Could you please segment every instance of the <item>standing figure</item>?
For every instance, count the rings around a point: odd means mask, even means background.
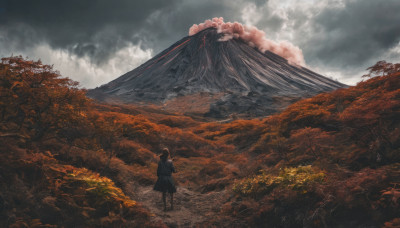
[[[158,178],[156,183],[154,187],[154,190],[162,192],[162,198],[164,205],[164,211],[168,210],[167,209],[166,204],[166,195],[167,191],[170,195],[171,203],[171,210],[173,210],[173,193],[177,192],[176,191],[176,188],[173,180],[171,175],[176,172],[172,162],[172,160],[168,160],[169,155],[169,151],[168,148],[164,148],[161,155],[160,156],[160,160],[158,164],[157,174]]]

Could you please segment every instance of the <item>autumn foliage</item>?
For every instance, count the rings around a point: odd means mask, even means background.
[[[63,78],[48,65],[44,65],[39,61],[27,61],[20,57],[2,58],[0,69],[1,80],[0,83],[1,92],[0,109],[1,110],[0,119],[3,123],[12,124],[15,126],[6,126],[13,130],[23,129],[23,134],[31,136],[36,140],[40,139],[45,133],[54,132],[72,125],[78,124],[79,116],[84,114],[88,100],[85,95],[85,91],[78,88],[78,83],[67,78]]]
[[[233,214],[247,221],[254,226],[281,227],[329,227],[341,226],[345,227],[380,226],[384,224],[389,227],[397,222],[400,201],[397,196],[400,183],[400,174],[397,168],[400,161],[400,72],[397,64],[379,63],[369,69],[371,74],[375,76],[352,87],[318,95],[312,98],[302,100],[290,106],[281,113],[264,119],[261,124],[256,120],[236,121],[214,130],[213,139],[234,145],[253,159],[251,166],[256,167],[252,173],[237,182],[232,189],[241,197],[225,206],[226,213]],[[295,170],[299,167],[313,167],[323,173],[317,181],[304,181],[314,176],[307,177],[297,174],[282,186],[282,175],[288,170]],[[289,187],[298,182],[299,177],[306,190],[305,194]],[[241,134],[243,142],[232,139]],[[236,133],[232,133],[231,128],[241,126]],[[248,145],[248,141],[255,142]],[[248,197],[244,201],[243,196]]]
[[[121,227],[161,227],[166,224],[153,222],[149,211],[135,199],[134,186],[154,184],[158,154],[163,147],[169,148],[178,172],[174,177],[180,186],[199,192],[224,191],[228,195],[224,204],[200,225],[222,227],[356,227],[375,226],[395,227],[399,225],[400,171],[400,73],[398,65],[382,61],[369,68],[371,78],[356,85],[296,102],[280,113],[263,119],[235,120],[220,122],[168,112],[152,106],[116,105],[100,104],[88,98],[76,82],[62,76],[50,66],[20,57],[2,58],[0,66],[0,199],[0,227],[52,227],[56,226]]]

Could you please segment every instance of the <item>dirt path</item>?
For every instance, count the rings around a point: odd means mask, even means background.
[[[145,187],[138,186],[135,191],[135,199],[140,202],[154,214],[154,220],[156,221],[161,220],[170,227],[193,227],[197,224],[204,221],[208,218],[212,217],[216,212],[218,212],[225,196],[225,191],[217,192],[212,192],[203,194],[186,189],[182,187],[178,187],[177,191],[174,195],[174,210],[163,211],[163,205],[161,197],[161,193],[154,191],[151,186]],[[167,207],[170,207],[169,198],[167,194]]]

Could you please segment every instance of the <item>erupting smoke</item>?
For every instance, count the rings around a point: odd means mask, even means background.
[[[262,31],[253,26],[242,25],[241,23],[235,22],[233,23],[229,22],[225,23],[222,17],[218,18],[214,18],[211,20],[207,20],[203,23],[198,24],[194,24],[189,30],[189,36],[193,35],[203,30],[208,28],[213,27],[217,29],[218,33],[223,33],[224,35],[219,41],[227,41],[234,38],[236,39],[240,39],[244,41],[251,46],[256,47],[262,52],[270,51],[282,57],[287,59],[290,63],[305,66],[305,61],[302,52],[300,48],[286,41],[276,42],[265,38],[265,32]]]

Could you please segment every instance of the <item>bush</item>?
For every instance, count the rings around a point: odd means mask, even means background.
[[[97,205],[106,202],[111,202],[114,204],[120,204],[127,208],[132,207],[137,204],[123,193],[121,189],[116,187],[113,182],[113,181],[106,177],[103,177],[96,173],[90,171],[85,168],[76,168],[64,178],[70,184],[77,182],[87,186],[85,190],[88,195],[95,199]]]
[[[310,166],[302,166],[290,168],[285,168],[277,175],[271,175],[266,173],[266,171],[262,171],[261,174],[255,176],[251,178],[246,178],[237,183],[234,184],[233,191],[241,195],[246,196],[250,196],[256,198],[264,195],[269,192],[273,189],[277,187],[293,189],[302,193],[306,193],[308,189],[316,183],[321,183],[324,181],[325,173],[321,171],[314,168]]]

